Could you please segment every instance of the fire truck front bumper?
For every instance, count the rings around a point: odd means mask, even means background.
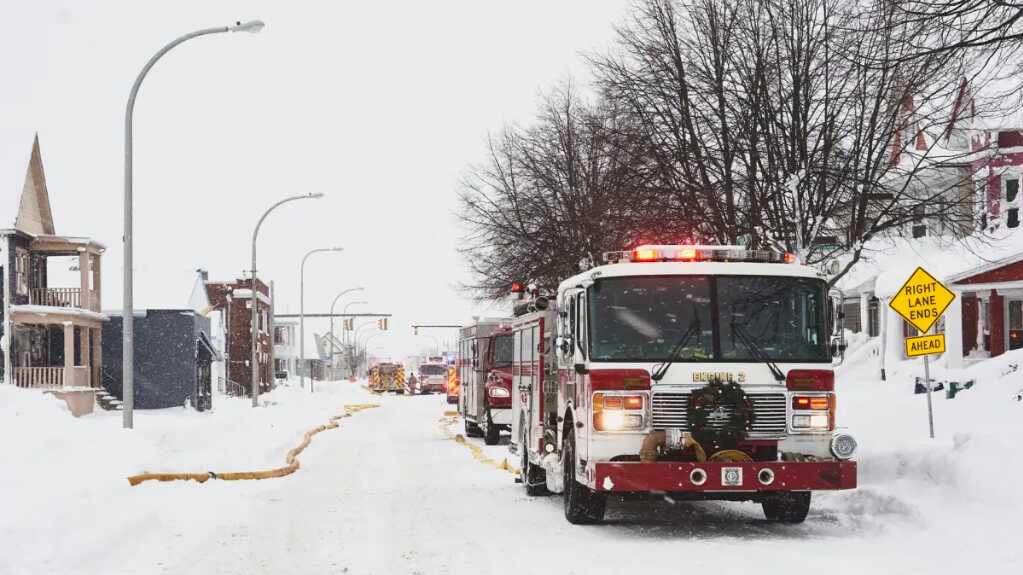
[[[594,479],[591,488],[603,492],[737,492],[796,491],[853,489],[857,484],[857,467],[855,461],[820,461],[816,462],[764,462],[742,463],[718,462],[599,462],[591,464],[588,475]]]

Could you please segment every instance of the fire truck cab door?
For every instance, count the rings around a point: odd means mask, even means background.
[[[574,368],[580,365],[588,368],[588,359],[587,355],[588,343],[586,292],[581,290],[577,295],[572,298],[574,313],[569,312],[572,319],[573,363],[570,375],[574,379],[575,397],[577,402],[574,408],[576,441],[576,449],[580,459],[588,459],[589,413],[588,369],[581,373]]]

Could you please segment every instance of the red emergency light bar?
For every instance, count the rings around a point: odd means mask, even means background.
[[[765,250],[750,250],[740,246],[700,245],[643,245],[632,250],[604,252],[604,263],[651,262],[687,262],[702,261],[725,262],[795,263],[796,259],[793,254],[776,252]]]

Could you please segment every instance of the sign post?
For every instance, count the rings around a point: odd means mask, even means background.
[[[905,339],[907,357],[924,356],[924,375],[926,389],[930,438],[934,439],[934,429],[932,395],[932,386],[929,371],[929,355],[945,353],[945,334],[927,334],[955,298],[955,294],[921,267],[918,267],[889,302],[890,307],[923,335]]]

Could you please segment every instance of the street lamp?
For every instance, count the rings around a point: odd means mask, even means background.
[[[364,287],[359,286],[343,290],[335,296],[330,307],[330,324],[331,354],[331,358],[333,357],[334,325],[334,317],[333,315],[335,306],[339,299],[343,297],[345,294],[357,291],[364,291]],[[346,314],[347,309],[347,304],[344,309]],[[350,305],[357,302],[353,302],[348,305]],[[360,303],[366,303],[365,301]]]
[[[368,358],[368,343],[376,337],[383,335],[386,335],[385,332],[377,332],[369,335],[362,343],[362,347],[364,351],[364,355],[367,360]],[[358,348],[358,342],[356,339],[356,348]],[[357,350],[355,356],[358,357]]]
[[[127,103],[125,117],[124,226],[123,240],[124,250],[123,281],[122,384],[123,414],[123,428],[133,429],[134,388],[134,367],[133,282],[133,111],[138,92],[143,81],[149,71],[160,58],[174,47],[190,39],[205,35],[229,32],[258,32],[265,26],[261,20],[253,20],[243,23],[238,21],[235,25],[198,30],[179,37],[163,47],[148,60],[133,83]]]
[[[307,258],[315,253],[324,252],[338,252],[343,251],[343,247],[332,247],[328,248],[320,248],[311,250],[304,255],[301,262],[300,277],[300,366],[299,370],[300,376],[300,386],[304,388],[305,373],[302,368],[305,368],[304,343],[304,270]],[[312,379],[310,386],[312,391]]]
[[[349,307],[353,305],[363,305],[368,304],[368,301],[362,300],[361,301],[349,302],[343,309],[342,315],[347,315]],[[347,345],[348,341],[348,333],[353,330],[349,330],[343,326],[342,335],[342,343]]]
[[[258,377],[257,346],[258,332],[258,305],[257,276],[257,239],[260,228],[265,219],[274,209],[288,202],[306,199],[318,199],[323,197],[323,193],[310,193],[290,197],[280,200],[265,211],[259,220],[254,230],[252,240],[251,297],[251,362],[252,407],[258,407],[259,384]]]
[[[435,354],[439,354],[439,348],[440,344],[439,340],[435,337],[431,335],[425,334],[418,334],[422,337],[426,337],[431,339],[434,343],[434,352]]]

